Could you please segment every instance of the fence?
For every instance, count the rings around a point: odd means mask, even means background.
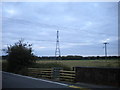
[[[34,77],[38,77],[41,72],[41,69],[37,68],[28,68],[28,75]]]
[[[44,69],[40,71],[42,72],[38,75],[41,77],[46,78],[50,78],[51,80],[52,76],[52,69]]]
[[[28,68],[28,72],[29,70],[28,74],[29,76],[38,77],[51,78],[51,75],[52,69],[48,68]]]
[[[68,71],[62,70],[58,68],[50,68],[52,69],[48,68],[45,69],[41,68],[29,68],[29,75],[35,77],[41,78],[41,77],[45,78],[56,79],[61,81],[76,82],[92,83],[95,84],[106,85],[119,86],[119,82],[120,78],[119,79],[120,74],[119,72],[120,68],[108,68],[92,67],[75,67],[74,70],[76,71]]]
[[[60,70],[60,80],[63,81],[75,82],[75,78],[76,74],[75,76],[75,71],[68,71]]]
[[[41,68],[28,68],[29,72],[28,74],[31,76],[40,78],[40,77],[44,78],[55,79],[62,81],[66,81],[73,82],[75,81],[75,71],[70,71],[60,70],[58,67],[57,69],[55,68],[49,69],[51,68],[45,68],[47,69],[43,68],[45,69]]]

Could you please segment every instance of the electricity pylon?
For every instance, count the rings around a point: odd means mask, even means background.
[[[59,31],[57,29],[57,34],[56,45],[55,56],[56,60],[60,60],[61,58],[60,50],[59,41]]]

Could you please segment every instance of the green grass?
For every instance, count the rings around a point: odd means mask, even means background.
[[[40,61],[38,64],[38,62],[34,64],[30,67],[33,68],[50,68],[57,67],[61,67],[65,70],[71,70],[71,68],[61,63],[53,62],[45,62],[47,63],[43,62],[41,63]]]
[[[72,70],[74,66],[75,68],[77,66],[92,67],[120,67],[120,60],[37,60],[36,63],[31,66],[33,68],[50,68],[57,67],[61,67],[66,70]],[[3,70],[6,70],[7,66],[7,62],[5,60],[2,62],[2,66]]]
[[[44,64],[57,63],[58,63],[64,66],[68,67],[72,69],[74,67],[79,66],[83,66],[87,67],[85,66],[90,67],[120,67],[120,60],[40,60],[35,63]]]

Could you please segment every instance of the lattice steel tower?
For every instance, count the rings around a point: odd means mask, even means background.
[[[61,58],[60,48],[59,43],[59,31],[57,29],[57,36],[56,43],[55,56],[56,60],[60,60]]]

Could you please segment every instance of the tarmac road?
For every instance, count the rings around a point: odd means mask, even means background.
[[[16,74],[6,72],[2,72],[2,88],[71,88],[67,86],[70,86],[67,84],[60,83],[46,80],[42,79],[32,78],[33,77],[24,76]]]

